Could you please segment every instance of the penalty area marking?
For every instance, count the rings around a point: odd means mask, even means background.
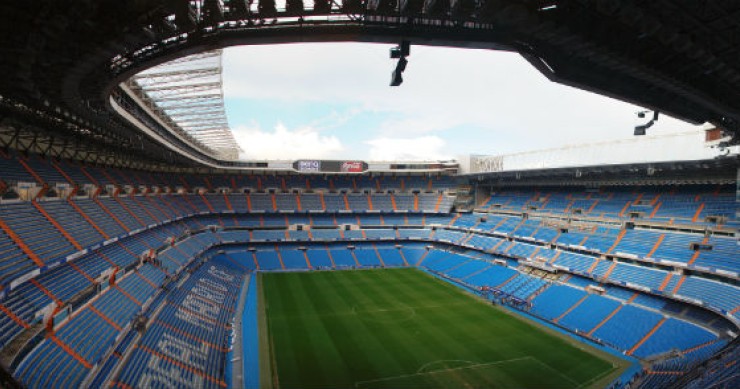
[[[478,363],[472,361],[466,360],[437,360],[435,361],[429,362],[423,365],[418,369],[416,373],[419,374],[424,373],[425,368],[429,366],[433,366],[435,364],[445,362],[460,362],[465,363],[469,365],[478,365]],[[438,370],[432,370],[427,372],[425,373],[428,373],[433,372]],[[457,366],[460,367],[466,367],[464,366]]]
[[[601,379],[611,373],[618,369],[618,365],[612,364],[612,368],[581,384],[574,389],[585,387],[598,380]]]
[[[568,376],[563,374],[558,370],[552,367],[546,363],[542,361],[541,361],[535,357],[530,357],[536,362],[550,370],[562,378],[566,379],[566,380],[575,385],[577,385],[574,387],[581,387],[582,384],[580,384]]]
[[[531,359],[537,359],[530,356],[523,357],[485,363],[476,364],[465,366],[442,369],[426,372],[420,372],[369,380],[355,382],[354,387],[359,389],[364,385],[379,382],[392,381],[397,379],[428,375],[471,369],[508,363]],[[432,363],[436,363],[445,360],[437,360],[426,364],[422,367],[426,366]]]

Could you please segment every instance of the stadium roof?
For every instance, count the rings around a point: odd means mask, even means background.
[[[470,166],[463,165],[464,172],[479,173],[506,171],[519,171],[535,169],[634,164],[668,162],[679,160],[704,160],[719,157],[738,156],[739,147],[718,147],[722,140],[713,139],[716,129],[697,129],[686,131],[644,136],[638,136],[625,139],[573,144],[560,147],[509,154],[497,155],[470,155]]]
[[[150,109],[172,128],[181,129],[185,134],[209,149],[215,155],[223,159],[238,159],[239,148],[230,130],[224,106],[222,79],[222,50],[213,50],[181,58],[146,70],[129,79],[124,86],[133,90],[137,97],[145,101]]]
[[[0,27],[0,72],[0,114],[5,117],[0,134],[0,145],[48,154],[60,154],[70,149],[83,150],[90,160],[123,164],[137,163],[186,166],[239,166],[206,152],[152,122],[120,91],[119,84],[141,71],[173,59],[233,45],[309,41],[368,41],[396,43],[403,39],[419,44],[488,48],[518,52],[551,80],[638,104],[696,123],[708,121],[734,134],[740,129],[740,46],[736,42],[740,32],[740,2],[725,0],[658,0],[647,2],[624,0],[489,0],[377,2],[373,1],[315,2],[313,8],[295,7],[288,10],[276,9],[271,1],[172,0],[165,2],[117,2],[83,1],[70,3],[35,0],[3,3],[0,9],[5,18]],[[133,117],[149,130],[138,130],[129,121]],[[114,105],[130,111],[130,115],[122,114]]]

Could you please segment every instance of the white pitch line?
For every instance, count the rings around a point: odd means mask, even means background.
[[[363,385],[370,383],[389,381],[401,378],[406,378],[410,377],[428,375],[441,373],[471,369],[479,367],[491,366],[506,363],[529,359],[536,359],[530,356],[515,358],[511,359],[478,364],[467,366],[443,369],[421,373],[415,373],[381,378],[372,380],[360,381],[355,382],[354,387],[358,388]]]
[[[572,383],[578,387],[580,386],[580,384],[572,379],[570,377],[563,374],[546,363],[534,357],[531,358],[543,366],[547,367],[550,370],[556,373],[556,374]]]
[[[576,387],[575,389],[576,389],[587,386],[588,385],[606,376],[619,368],[617,366],[613,364],[611,369],[606,371]]]
[[[420,310],[452,307],[465,304],[466,303],[454,303],[452,304],[431,305],[411,306],[406,306],[395,308],[393,308],[362,310],[360,306],[354,305],[353,304],[352,309],[345,311],[337,311],[322,313],[296,314],[280,315],[273,316],[272,319],[295,319],[305,317],[328,317],[343,316],[356,315],[358,314],[357,310],[359,309],[359,313],[377,313],[397,311],[408,310]]]
[[[356,306],[353,306],[353,312],[360,318],[374,322],[379,323],[399,323],[414,319],[416,316],[416,311],[413,307],[395,308],[387,309],[365,310],[356,311]],[[376,313],[399,312],[408,312],[410,311],[412,315],[408,316],[399,318],[395,317],[389,319],[383,320],[375,318],[372,318],[372,314]],[[365,315],[370,315],[370,317],[365,317]]]
[[[431,365],[441,362],[462,362],[467,363],[470,365],[476,365],[477,363],[472,361],[466,360],[434,360],[436,361],[429,362],[423,365],[418,369],[417,368],[417,373],[423,373],[424,368]]]

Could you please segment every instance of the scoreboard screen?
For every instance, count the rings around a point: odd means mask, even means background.
[[[301,172],[320,172],[321,170],[321,161],[311,160],[302,161],[304,160],[297,162],[298,166],[297,165],[297,170]]]
[[[364,162],[360,161],[313,160],[300,160],[293,163],[293,168],[299,172],[314,173],[362,173],[368,169],[368,164]]]

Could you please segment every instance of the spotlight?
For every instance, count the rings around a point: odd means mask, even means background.
[[[410,42],[406,41],[402,41],[399,45],[390,49],[390,58],[392,59],[396,59],[409,56],[410,54]]]
[[[392,72],[392,76],[390,86],[399,86],[402,84],[403,80],[402,75],[401,73],[395,70]]]
[[[401,57],[398,62],[395,70],[399,72],[401,72],[405,71],[406,67],[406,66],[408,62],[405,58],[406,57]]]
[[[408,61],[403,57],[401,57],[398,62],[396,67],[392,73],[390,86],[400,86],[403,81],[402,74],[406,67]]]
[[[390,49],[390,58],[393,59],[397,59],[402,57],[400,47],[395,47]]]
[[[402,41],[398,46],[390,49],[390,58],[399,60],[396,67],[392,73],[390,86],[399,86],[403,82],[402,73],[405,69],[408,62],[406,58],[410,53],[410,43],[407,41]]]
[[[650,125],[646,124],[644,125],[639,125],[634,128],[634,135],[637,136],[642,136],[646,135],[646,131],[649,126],[652,124],[650,123],[649,122]]]
[[[659,113],[658,111],[654,111],[652,119],[648,122],[642,125],[639,125],[634,128],[634,136],[642,136],[646,135],[646,130],[654,125],[654,122],[658,120]],[[647,111],[641,111],[637,113],[639,118],[644,118]]]

